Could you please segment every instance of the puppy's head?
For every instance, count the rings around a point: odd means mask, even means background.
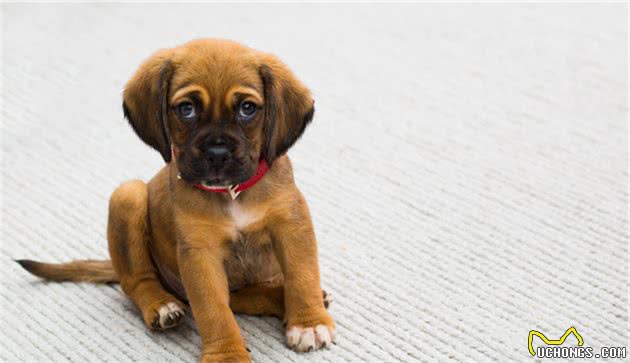
[[[269,54],[262,53],[230,41],[207,39],[190,42],[179,47],[159,51],[142,64],[125,88],[123,107],[126,116],[135,131],[143,141],[161,153],[166,162],[171,162],[173,155],[182,179],[190,183],[221,186],[244,182],[252,176],[262,157],[270,165],[296,142],[312,118],[314,110],[310,93],[281,61]]]

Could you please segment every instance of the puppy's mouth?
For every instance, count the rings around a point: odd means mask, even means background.
[[[206,178],[206,179],[198,177],[190,176],[184,173],[179,172],[177,176],[179,180],[180,179],[190,184],[199,184],[207,188],[212,189],[221,189],[229,186],[233,183],[223,178]]]
[[[224,189],[231,186],[242,183],[250,179],[253,174],[246,171],[241,171],[233,175],[222,175],[222,173],[218,175],[210,175],[204,176],[194,175],[194,173],[189,173],[181,171],[177,175],[179,180],[180,179],[190,184],[198,184],[210,189]]]
[[[226,188],[226,187],[230,186],[228,183],[219,179],[210,179],[206,180],[202,180],[198,183],[205,187],[209,189],[217,189],[217,190]]]

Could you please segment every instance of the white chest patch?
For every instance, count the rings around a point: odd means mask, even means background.
[[[228,208],[228,211],[236,229],[240,230],[246,227],[251,224],[257,222],[261,218],[261,214],[254,213],[243,208],[237,201],[233,201]]]

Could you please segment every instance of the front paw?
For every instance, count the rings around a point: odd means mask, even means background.
[[[286,331],[287,343],[290,348],[298,352],[307,352],[323,348],[327,348],[334,344],[336,331],[334,321],[325,310],[319,313],[317,318],[312,318],[302,322],[289,320],[290,322]]]

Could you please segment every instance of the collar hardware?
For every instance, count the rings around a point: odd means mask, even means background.
[[[220,193],[227,192],[233,201],[239,196],[241,192],[252,187],[260,181],[265,175],[269,168],[264,158],[260,159],[260,160],[256,170],[252,177],[248,180],[242,183],[238,184],[233,184],[226,187],[222,187],[208,186],[201,184],[193,184],[193,186],[199,189],[215,193]],[[175,158],[175,153],[173,145],[171,145],[172,159],[174,162]],[[178,173],[177,178],[181,180],[181,175],[182,174]]]
[[[241,192],[241,190],[238,190],[240,184],[234,184],[236,185],[232,185],[228,186],[227,191],[232,199],[233,200],[235,200]]]

